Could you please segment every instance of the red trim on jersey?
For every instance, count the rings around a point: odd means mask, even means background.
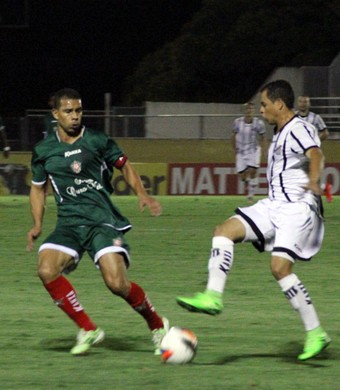
[[[115,165],[114,163],[115,168],[120,169],[124,166],[127,160],[127,156],[125,154],[118,158],[118,159],[115,163]]]

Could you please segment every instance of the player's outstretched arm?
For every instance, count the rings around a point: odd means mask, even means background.
[[[324,165],[324,157],[322,152],[320,148],[315,147],[310,149],[306,152],[306,156],[310,159],[309,168],[309,182],[305,189],[311,191],[317,195],[322,195],[323,191],[320,186],[320,179],[321,175]]]
[[[322,129],[324,130],[319,131],[319,135],[320,141],[322,141],[326,140],[329,136],[329,132],[327,128]]]
[[[155,216],[159,216],[161,213],[161,206],[159,202],[152,196],[148,195],[138,174],[128,160],[124,165],[121,169],[121,171],[125,179],[130,186],[138,197],[139,199],[139,206],[141,211],[143,212],[146,206],[150,211],[151,215]]]
[[[34,248],[34,241],[39,237],[41,233],[45,207],[45,191],[43,185],[33,185],[32,183],[30,193],[30,200],[31,212],[33,220],[33,226],[27,234],[27,250],[30,251]]]

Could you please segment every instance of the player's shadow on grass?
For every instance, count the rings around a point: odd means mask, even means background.
[[[193,364],[202,365],[226,365],[234,363],[239,361],[253,359],[272,359],[281,361],[286,363],[304,365],[308,366],[311,368],[323,368],[329,366],[323,363],[329,360],[338,360],[338,356],[330,350],[325,350],[318,356],[312,359],[303,362],[298,360],[297,356],[302,349],[303,346],[297,343],[290,343],[285,346],[277,353],[256,353],[246,354],[232,355],[230,354],[224,357],[219,358],[215,362],[205,363],[193,362]]]
[[[115,351],[151,352],[152,352],[152,344],[147,342],[144,338],[137,338],[129,337],[129,339],[124,339],[120,337],[115,338],[106,336],[104,340],[99,344],[91,347],[91,352],[95,351],[99,352],[100,349],[103,349]],[[64,353],[68,353],[75,344],[76,340],[75,337],[64,337],[66,338],[43,339],[40,343],[41,349],[52,351]]]

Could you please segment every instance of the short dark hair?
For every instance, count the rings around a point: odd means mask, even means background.
[[[55,108],[59,108],[61,104],[61,100],[66,98],[67,99],[77,99],[75,100],[81,99],[81,97],[78,91],[75,90],[70,88],[64,88],[54,93],[55,103]]]
[[[294,96],[294,92],[290,83],[285,80],[276,80],[268,83],[263,86],[260,91],[261,92],[267,91],[267,95],[269,99],[273,102],[280,99],[286,104],[287,108],[292,109],[294,108],[294,102],[295,98]]]

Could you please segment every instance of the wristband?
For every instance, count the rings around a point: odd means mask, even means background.
[[[7,152],[11,150],[12,149],[8,146],[7,146],[3,148],[3,151]]]

